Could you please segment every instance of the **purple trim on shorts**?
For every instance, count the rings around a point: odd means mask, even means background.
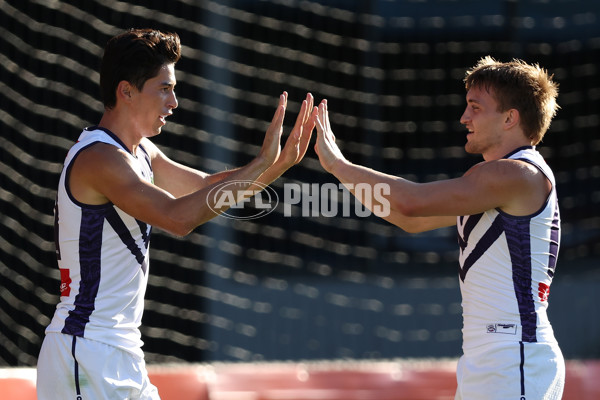
[[[74,361],[74,378],[76,391],[76,395],[80,397],[81,393],[79,378],[79,365],[75,354],[76,352],[76,336],[73,336],[72,343],[72,354]]]
[[[520,346],[520,378],[521,392],[521,396],[525,396],[525,380],[524,367],[525,359],[524,348],[524,344],[523,342],[519,342]]]

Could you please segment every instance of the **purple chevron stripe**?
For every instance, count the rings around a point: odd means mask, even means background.
[[[83,336],[86,325],[89,321],[90,316],[95,308],[95,299],[98,293],[101,274],[101,255],[103,224],[104,222],[106,209],[82,209],[81,224],[79,243],[80,270],[81,278],[78,295],[77,293],[74,303],[75,307],[66,319],[62,332],[76,336]]]
[[[512,268],[512,278],[520,316],[522,329],[522,342],[537,342],[536,336],[537,316],[535,312],[534,298],[531,287],[532,278],[531,251],[530,219],[526,218],[522,219],[515,219],[503,218],[504,222],[504,226],[506,234],[506,238],[511,260]]]

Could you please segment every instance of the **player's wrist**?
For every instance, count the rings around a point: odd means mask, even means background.
[[[328,172],[329,172],[337,177],[338,175],[342,175],[343,177],[344,172],[351,164],[347,159],[343,158],[336,158],[334,161],[329,164]]]

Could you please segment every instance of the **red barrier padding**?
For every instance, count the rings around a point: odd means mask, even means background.
[[[417,360],[392,362],[332,361],[297,363],[258,363],[232,364],[224,363],[204,364],[148,365],[151,382],[158,387],[162,400],[356,400],[434,400],[453,399],[456,386],[455,373],[456,361],[427,361]],[[568,361],[565,389],[563,400],[600,400],[600,360],[581,361]],[[35,368],[2,368],[0,372],[0,399],[36,400],[35,385]]]
[[[35,369],[29,368],[4,368],[0,370],[0,399],[13,400],[11,399],[26,400],[35,400],[37,399],[35,387],[36,383],[36,373]]]
[[[153,366],[149,367],[149,375],[151,383],[157,386],[161,400],[177,399],[180,400],[210,400],[206,376],[203,372],[204,367],[180,365],[171,367],[157,366]]]
[[[408,399],[414,400],[453,399],[456,387],[455,370],[456,362],[414,362],[409,364],[386,362],[369,363],[351,362],[241,364],[215,365],[212,372],[213,378],[208,381],[211,400],[231,400],[235,399],[260,400],[291,400],[330,399],[351,400],[355,399],[374,400],[385,400]]]
[[[595,400],[600,399],[600,360],[587,360],[583,361],[567,361],[566,368],[565,390],[563,400],[577,399],[584,400]]]

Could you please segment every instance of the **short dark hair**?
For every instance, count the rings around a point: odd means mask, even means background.
[[[501,62],[494,60],[491,56],[481,58],[473,68],[467,71],[465,79],[465,86],[468,91],[472,87],[482,88],[490,92],[497,102],[500,112],[506,111],[512,108],[519,110],[521,121],[521,127],[525,135],[531,140],[534,145],[540,142],[548,129],[553,118],[559,108],[556,99],[558,95],[558,84],[553,81],[553,77],[544,69],[537,64],[528,64],[522,60],[514,59],[509,62]]]
[[[181,57],[180,37],[175,33],[164,33],[158,30],[146,29],[131,29],[113,37],[107,42],[101,64],[100,75],[100,87],[103,104],[106,109],[113,108],[116,104],[116,90],[119,82],[126,81],[133,85],[137,90],[142,90],[146,81],[156,76],[163,64],[176,63]]]

